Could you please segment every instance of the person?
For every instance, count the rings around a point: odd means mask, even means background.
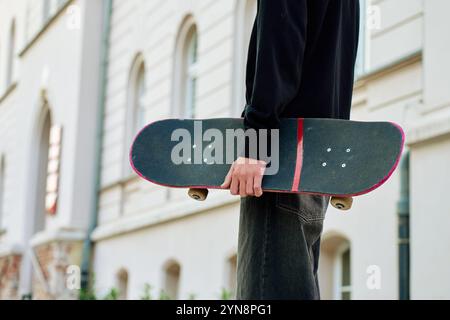
[[[330,118],[349,119],[354,78],[354,71],[358,45],[360,9],[358,0],[258,0],[258,8],[249,46],[246,82],[246,106],[243,114],[245,129],[279,129],[281,118]],[[261,186],[266,163],[259,159],[249,159],[247,153],[233,163],[222,187],[230,190],[231,194],[241,196],[241,212],[239,226],[237,279],[237,299],[299,299],[316,300],[321,299],[317,276],[323,223],[330,197],[282,193],[263,193]]]

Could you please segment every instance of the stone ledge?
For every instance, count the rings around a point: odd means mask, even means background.
[[[132,232],[152,226],[187,217],[224,206],[238,203],[240,198],[232,196],[228,194],[218,194],[216,195],[211,195],[206,202],[194,202],[194,200],[188,199],[185,201],[174,203],[162,208],[156,212],[121,218],[113,222],[98,226],[94,231],[91,237],[92,241],[99,241],[118,236],[123,234]]]
[[[61,228],[63,229],[47,230],[43,231],[38,233],[39,234],[34,235],[30,241],[31,246],[34,247],[53,242],[62,241],[81,241],[85,239],[86,233],[84,230],[70,229]]]
[[[25,45],[19,52],[18,55],[21,59],[30,49],[42,36],[50,27],[50,26],[54,24],[54,22],[60,18],[65,10],[71,5],[74,0],[67,0],[43,25],[38,31]]]
[[[442,112],[437,113],[431,117],[431,115],[427,116],[415,123],[411,125],[411,129],[408,130],[407,133],[408,140],[407,141],[409,146],[413,146],[417,144],[441,137],[450,134],[450,107]]]
[[[7,257],[7,256],[22,255],[23,253],[23,247],[18,244],[13,244],[4,243],[0,244],[0,258]]]
[[[13,92],[14,92],[17,87],[17,82],[14,82],[9,85],[0,97],[0,104],[4,102],[12,93]]]

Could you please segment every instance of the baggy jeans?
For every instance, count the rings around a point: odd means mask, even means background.
[[[268,299],[299,300],[320,300],[320,294],[317,275],[319,259],[321,237],[325,215],[329,202],[329,197],[282,193],[266,193],[260,198],[250,197],[242,198],[239,229],[237,279],[237,300],[264,300]]]

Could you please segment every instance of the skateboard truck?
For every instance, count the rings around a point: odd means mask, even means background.
[[[331,203],[333,207],[340,210],[347,211],[351,209],[353,202],[353,198],[349,197],[332,197],[331,199]],[[200,189],[193,188],[189,189],[188,194],[192,199],[199,201],[205,201],[207,198],[209,192],[208,189]]]

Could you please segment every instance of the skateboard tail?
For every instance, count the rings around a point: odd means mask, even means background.
[[[388,122],[397,129],[401,137],[400,148],[398,152],[398,156],[393,165],[386,175],[375,184],[369,188],[366,189],[359,192],[342,194],[333,193],[333,194],[310,192],[302,190],[301,178],[304,156],[304,141],[305,119],[299,118],[297,124],[297,150],[295,172],[291,191],[285,191],[266,189],[264,190],[268,192],[291,193],[300,193],[314,195],[319,195],[341,197],[349,197],[360,196],[371,192],[377,189],[387,182],[396,170],[400,162],[404,149],[406,134],[400,125],[394,122]]]
[[[395,163],[391,169],[385,177],[378,183],[374,185],[374,186],[363,192],[348,196],[356,196],[363,195],[369,193],[382,186],[393,174],[397,168],[400,162],[401,158],[403,154],[406,136],[404,131],[402,127],[398,124],[394,122],[390,122],[392,125],[398,129],[401,135],[401,143],[399,153]]]
[[[138,138],[145,130],[157,122],[158,121],[154,121],[145,126],[139,131],[137,135],[135,135],[134,139],[130,147],[129,154],[129,162],[131,167],[136,174],[141,178],[152,183],[158,184],[157,183],[150,180],[145,177],[136,167],[133,160],[133,153],[134,145],[135,145]]]
[[[174,186],[170,184],[165,184],[155,180],[151,179],[143,174],[136,166],[133,160],[133,150],[137,140],[141,135],[144,131],[145,131],[150,127],[159,122],[163,122],[165,120],[162,120],[158,121],[154,121],[143,127],[135,137],[129,151],[129,162],[131,167],[136,174],[142,179],[149,182],[163,187],[179,189],[186,189],[186,187],[179,186]],[[222,189],[216,186],[210,186],[204,185],[206,186],[198,185],[193,185],[192,188],[207,189]]]
[[[396,160],[390,171],[377,183],[371,187],[367,189],[357,193],[347,194],[334,194],[331,196],[340,197],[354,197],[364,195],[369,193],[377,189],[387,182],[396,170],[397,169],[403,154],[406,135],[402,127],[398,124],[394,122],[388,122],[392,125],[397,128],[399,132],[401,135],[401,141],[400,148],[397,159]],[[308,194],[307,192],[304,193]]]

